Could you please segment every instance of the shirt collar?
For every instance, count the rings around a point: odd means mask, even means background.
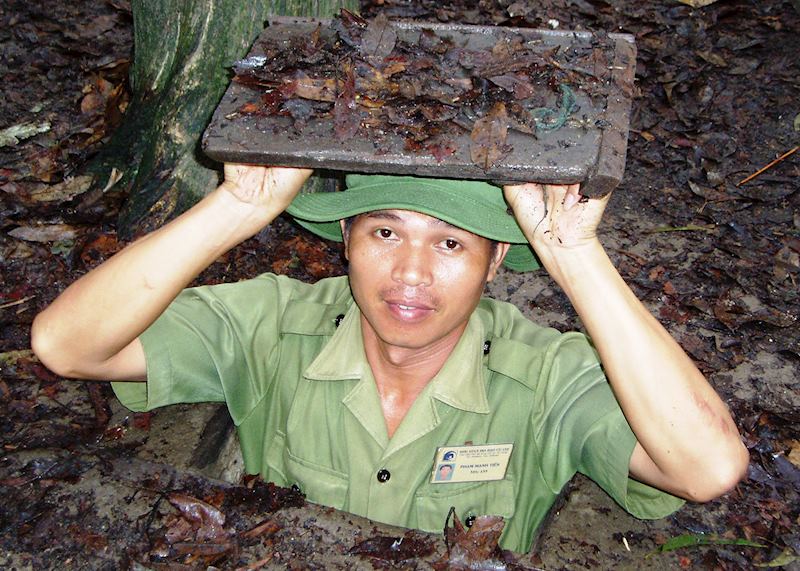
[[[304,376],[309,379],[327,381],[360,379],[369,366],[367,362],[362,339],[360,312],[356,303],[352,303],[329,341],[305,371]]]
[[[431,381],[427,392],[429,396],[460,410],[485,414],[490,412],[485,385],[483,361],[484,324],[474,311],[461,337],[443,367]],[[361,379],[369,368],[363,345],[360,310],[354,302],[350,307],[330,340],[306,370],[304,376],[310,380],[327,381]]]

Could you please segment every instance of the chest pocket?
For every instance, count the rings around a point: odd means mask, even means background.
[[[268,449],[266,456],[266,464],[268,469],[268,473],[264,475],[266,480],[284,486],[290,485],[286,477],[285,457],[285,434],[278,432],[275,435]]]
[[[513,516],[515,509],[513,482],[507,474],[506,479],[487,482],[474,482],[450,484],[426,484],[415,494],[415,505],[418,528],[431,532],[442,532],[450,507],[455,507],[457,515],[462,522],[470,515],[497,515],[507,519]]]
[[[286,475],[289,482],[298,485],[309,501],[344,510],[349,486],[347,475],[332,470],[328,467],[317,465],[293,455],[287,450],[285,459]]]
[[[297,485],[310,501],[339,509],[343,509],[346,500],[348,488],[348,480],[346,476],[326,467],[317,465],[293,455],[287,449],[285,436],[281,433],[277,433],[269,449],[267,456],[267,464],[269,471],[267,479],[279,485],[286,486]]]

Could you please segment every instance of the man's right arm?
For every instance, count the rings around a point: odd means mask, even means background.
[[[146,380],[146,362],[139,335],[159,317],[175,297],[203,270],[220,256],[267,225],[287,207],[310,174],[311,170],[239,165],[225,165],[225,182],[191,209],[170,223],[138,240],[67,288],[52,304],[36,317],[32,330],[32,349],[47,367],[64,377],[105,380]]]

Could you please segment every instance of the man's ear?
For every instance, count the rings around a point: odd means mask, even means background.
[[[492,281],[496,275],[498,270],[509,250],[511,244],[504,242],[498,242],[495,247],[492,258],[490,262],[487,274],[487,282]]]
[[[340,219],[339,222],[343,239],[344,247],[344,253],[345,259],[349,260],[349,229],[344,219]]]

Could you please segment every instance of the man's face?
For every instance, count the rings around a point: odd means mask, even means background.
[[[345,233],[345,253],[349,263],[350,282],[354,297],[364,317],[365,339],[372,332],[384,346],[413,350],[452,346],[457,342],[481,296],[487,281],[493,278],[508,248],[507,244],[499,244],[494,248],[489,240],[425,214],[404,210],[382,210],[359,215]]]

